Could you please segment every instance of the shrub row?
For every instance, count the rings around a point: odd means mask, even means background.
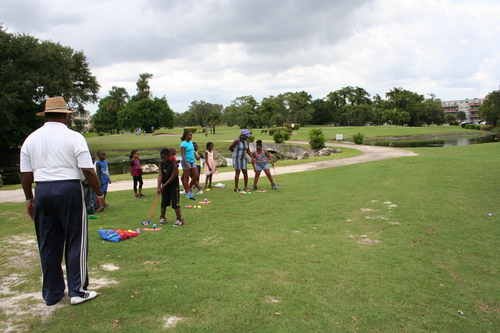
[[[482,126],[477,124],[461,124],[462,128],[466,129],[470,129],[481,130],[482,128]]]

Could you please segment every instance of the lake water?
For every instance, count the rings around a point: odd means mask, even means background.
[[[498,142],[496,135],[488,135],[488,136],[476,138],[443,139],[425,140],[413,140],[366,142],[366,144],[380,146],[390,146],[391,142],[394,147],[441,147],[458,146],[476,144],[495,142]],[[19,184],[20,182],[19,169],[19,150],[12,150],[7,152],[0,161],[0,172],[4,185]],[[117,160],[109,159],[108,163],[111,174],[127,174],[130,172],[128,168],[129,164],[129,160]],[[159,164],[161,158],[157,157],[158,158],[141,158],[141,164]],[[230,166],[232,162],[230,156],[231,155],[226,156],[224,155]],[[175,157],[180,158],[180,156]]]
[[[497,135],[487,135],[489,136],[474,138],[445,139],[419,140],[412,140],[390,141],[378,141],[374,142],[366,143],[367,144],[378,146],[391,146],[391,142],[394,147],[406,148],[411,147],[439,147],[460,146],[485,143],[498,142]]]

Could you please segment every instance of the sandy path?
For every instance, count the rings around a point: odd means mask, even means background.
[[[280,174],[300,172],[347,165],[366,162],[402,157],[415,156],[418,155],[408,150],[390,147],[370,146],[349,144],[331,143],[325,145],[335,147],[356,149],[364,153],[354,157],[324,161],[307,163],[290,166],[276,167],[276,172]],[[21,202],[25,200],[24,194],[21,188],[16,190],[8,190],[0,191],[0,203],[7,202]],[[108,188],[108,191],[133,190],[132,180],[127,180],[111,183]],[[228,171],[219,173],[213,176],[213,183],[230,180],[234,179],[234,171]],[[156,179],[144,179],[144,183],[143,188],[151,188],[156,187],[157,181]],[[303,144],[306,142],[288,141],[287,143]],[[251,176],[254,172],[249,172],[249,178],[253,178]]]

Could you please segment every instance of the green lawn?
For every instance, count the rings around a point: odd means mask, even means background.
[[[336,134],[342,134],[345,141],[352,141],[352,136],[359,132],[365,135],[365,139],[378,137],[420,135],[456,133],[458,137],[464,135],[488,134],[488,132],[482,131],[464,129],[459,126],[440,126],[418,127],[392,126],[337,127],[327,126],[307,126],[301,128],[292,134],[290,141],[302,141],[309,142],[309,131],[313,128],[321,128],[327,140],[333,140]],[[163,129],[156,131],[156,134],[170,134],[167,136],[146,134],[137,136],[133,134],[113,135],[98,136],[95,134],[86,134],[89,147],[92,151],[101,150],[122,150],[128,152],[133,149],[148,150],[157,150],[160,148],[173,146],[179,147],[183,128],[176,128],[172,129]],[[218,126],[216,129],[216,134],[206,136],[201,133],[195,133],[193,137],[193,141],[197,142],[201,150],[205,150],[206,143],[210,141],[214,143],[216,149],[227,149],[231,143],[227,140],[234,140],[239,134],[241,130],[236,127]],[[272,140],[271,136],[265,134],[261,134],[261,129],[253,129],[253,134],[256,140]]]
[[[419,156],[371,162],[295,174],[280,174],[281,190],[245,195],[235,194],[229,181],[226,188],[207,192],[198,199],[207,198],[213,202],[198,209],[181,209],[187,225],[172,228],[173,210],[167,210],[168,224],[160,231],[144,231],[140,236],[117,243],[102,241],[96,232],[100,228],[135,229],[147,218],[153,204],[153,196],[138,201],[127,191],[110,193],[107,201],[111,205],[100,219],[90,221],[90,268],[91,288],[102,282],[97,299],[77,307],[64,306],[56,310],[46,322],[21,311],[38,303],[32,300],[20,301],[18,316],[0,315],[0,329],[12,321],[20,320],[21,328],[38,332],[403,332],[497,332],[500,326],[499,237],[500,210],[498,204],[500,143],[442,148],[413,148]],[[19,294],[40,293],[40,276],[35,246],[31,245],[31,254],[25,254],[26,245],[13,243],[12,238],[33,239],[33,223],[24,216],[24,203],[1,204],[0,237],[0,279],[4,285],[14,277],[18,282],[9,284],[8,289],[16,294],[0,294],[0,302]],[[174,317],[182,318],[175,327],[165,328],[166,323]],[[154,195],[154,189],[147,189],[145,194]],[[259,185],[269,187],[263,177]],[[182,206],[192,203],[182,199]]]

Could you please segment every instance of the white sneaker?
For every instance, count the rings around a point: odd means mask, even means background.
[[[184,190],[182,190],[178,193],[182,194],[186,194],[186,191]]]
[[[159,224],[162,225],[166,223],[166,218],[164,217],[160,217]]]
[[[75,296],[70,298],[70,301],[71,305],[77,305],[82,303],[93,299],[97,297],[98,295],[99,294],[95,291],[85,291],[85,294],[82,296]]]
[[[180,220],[176,220],[176,222],[172,225],[175,226],[180,226],[184,225],[184,220],[181,218]]]
[[[204,193],[203,192],[202,190],[198,190],[197,193],[198,194],[200,195]]]

